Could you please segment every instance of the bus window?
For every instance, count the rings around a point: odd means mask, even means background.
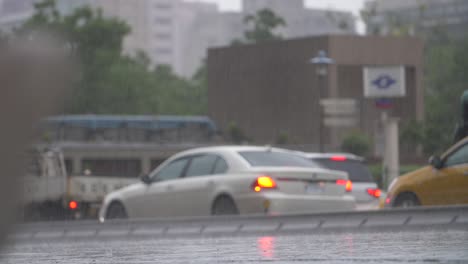
[[[82,159],[82,164],[83,174],[85,170],[89,176],[114,177],[123,177],[127,178],[138,177],[141,173],[141,161],[138,159]]]

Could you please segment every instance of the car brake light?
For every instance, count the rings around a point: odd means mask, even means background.
[[[336,184],[339,185],[344,185],[345,187],[346,192],[351,192],[352,190],[352,182],[349,180],[340,179],[336,181]]]
[[[338,161],[340,162],[345,161],[348,159],[344,156],[332,156],[330,159],[330,160],[334,161]]]
[[[369,188],[368,187],[367,192],[370,196],[372,196],[376,198],[380,198],[381,194],[381,190],[377,188],[376,189],[370,188]]]
[[[263,189],[275,189],[277,188],[277,184],[276,183],[271,177],[267,176],[261,176],[257,178],[253,185],[253,188],[255,192],[259,192]]]
[[[71,201],[70,201],[68,205],[69,209],[73,210],[77,209],[78,205],[79,204],[75,201],[73,200]]]

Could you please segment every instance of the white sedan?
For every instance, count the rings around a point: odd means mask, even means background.
[[[325,169],[314,163],[289,151],[270,147],[236,146],[220,146],[194,149],[176,154],[167,160],[140,182],[113,192],[106,196],[100,211],[100,220],[122,218],[177,217],[240,214],[277,214],[323,212],[346,210],[352,210],[355,206],[355,199],[348,193],[352,186],[346,173]]]

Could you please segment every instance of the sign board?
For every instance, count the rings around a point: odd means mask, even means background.
[[[325,117],[324,121],[324,125],[328,127],[352,127],[357,125],[357,119],[352,117]]]
[[[392,99],[386,98],[380,98],[375,100],[375,106],[380,109],[390,109],[394,107],[394,101],[393,103]]]
[[[364,96],[370,98],[402,97],[406,95],[406,91],[405,70],[404,66],[374,66],[372,67],[365,67],[363,72],[364,88]]]
[[[327,99],[322,99],[320,102],[324,110],[324,114],[327,115],[352,115],[356,113],[357,111],[357,102],[355,99],[341,98],[331,98]]]

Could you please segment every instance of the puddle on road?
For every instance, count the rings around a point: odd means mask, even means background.
[[[38,264],[61,263],[78,264],[101,263],[107,264],[122,263],[253,263],[261,262],[284,263],[308,263],[312,262],[321,263],[371,263],[377,261],[381,263],[403,263],[407,262],[416,263],[439,262],[468,262],[468,231],[432,232],[420,232],[369,233],[361,234],[354,233],[346,234],[265,236],[248,236],[205,238],[147,239],[119,241],[110,239],[106,240],[81,240],[62,242],[25,242],[8,246],[0,255],[0,263],[13,264]]]

